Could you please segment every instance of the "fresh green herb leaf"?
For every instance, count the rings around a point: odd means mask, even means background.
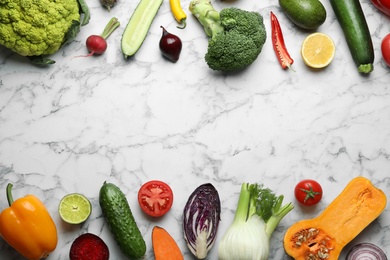
[[[88,24],[91,17],[90,13],[89,8],[85,0],[78,0],[79,5],[81,10],[80,12],[81,16],[80,21],[81,26]]]

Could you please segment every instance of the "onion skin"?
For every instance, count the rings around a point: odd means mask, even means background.
[[[116,5],[118,1],[116,0],[100,0],[101,4],[106,7],[109,12],[110,10],[110,9]]]
[[[347,260],[386,260],[388,259],[384,252],[383,253],[382,249],[375,245],[371,243],[359,243],[361,244],[357,244],[350,249],[347,254],[346,259]]]
[[[175,63],[179,60],[180,55],[182,48],[182,43],[181,39],[177,36],[168,32],[163,26],[159,26],[162,28],[162,35],[159,43],[159,47],[161,52],[164,57]]]

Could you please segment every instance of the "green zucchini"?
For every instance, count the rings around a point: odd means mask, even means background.
[[[122,52],[125,58],[132,56],[138,51],[145,39],[152,23],[163,1],[164,0],[140,0],[140,1],[133,13],[123,33],[121,43]]]
[[[348,46],[354,61],[360,73],[370,73],[374,68],[373,64],[374,60],[374,50],[371,35],[359,0],[330,0],[331,6],[342,29]]]
[[[114,184],[104,182],[104,183],[99,192],[99,201],[104,217],[115,240],[124,255],[125,255],[131,259],[138,259],[143,257],[146,252],[146,244],[133,216],[127,200],[123,192]]]

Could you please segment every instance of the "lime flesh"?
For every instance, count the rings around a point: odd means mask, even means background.
[[[58,210],[61,217],[64,221],[70,224],[79,224],[87,220],[91,213],[92,207],[90,201],[84,195],[77,193],[73,193],[65,196],[61,199]]]

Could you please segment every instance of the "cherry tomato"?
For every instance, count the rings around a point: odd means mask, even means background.
[[[302,204],[307,206],[311,206],[316,204],[321,200],[323,192],[322,189],[321,185],[317,182],[314,180],[306,179],[301,181],[295,186],[295,188],[294,193],[297,200]]]
[[[173,193],[169,185],[161,181],[157,180],[153,180],[143,184],[138,193],[138,201],[141,208],[147,215],[154,217],[158,217],[162,216],[167,213],[170,209],[173,203]]]
[[[387,34],[383,39],[381,45],[381,49],[383,58],[386,64],[386,65],[390,67],[390,34]]]

